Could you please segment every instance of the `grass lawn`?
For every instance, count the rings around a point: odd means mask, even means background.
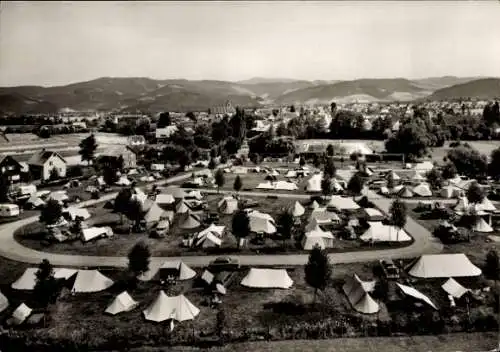
[[[228,254],[252,254],[293,253],[309,253],[301,249],[301,245],[294,240],[282,241],[278,234],[267,237],[264,244],[254,244],[251,236],[246,246],[238,251],[237,240],[231,233],[232,215],[219,214],[219,220],[216,224],[226,226],[226,233],[221,248],[206,249],[200,248],[182,248],[182,239],[206,228],[209,225],[203,225],[198,228],[190,230],[179,229],[179,225],[182,221],[184,215],[177,215],[168,235],[162,239],[149,238],[149,233],[116,234],[112,238],[93,241],[85,243],[80,240],[61,243],[48,243],[44,241],[45,231],[44,225],[38,222],[27,225],[15,232],[15,239],[22,244],[27,247],[48,252],[90,255],[111,256],[126,256],[132,247],[139,241],[145,241],[151,249],[153,256],[217,255]],[[343,240],[339,238],[334,243],[334,247],[327,250],[331,252],[362,251],[401,247],[409,244],[377,244],[373,246],[368,246],[359,241],[353,240]],[[89,208],[92,217],[88,222],[89,226],[115,226],[120,224],[120,216],[107,209],[101,204]],[[291,199],[272,199],[259,197],[252,199],[258,202],[257,210],[270,214],[276,221],[282,211],[292,206],[295,201]],[[206,200],[211,211],[217,211],[217,202],[221,199],[222,195],[206,195]],[[302,234],[310,214],[310,210],[306,208],[306,213],[302,217],[302,222],[297,231],[298,234]],[[341,228],[332,228],[333,234],[339,234]]]

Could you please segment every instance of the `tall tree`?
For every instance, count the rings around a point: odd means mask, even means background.
[[[347,189],[350,191],[353,196],[353,197],[361,194],[362,191],[364,186],[364,179],[357,171],[350,179],[347,185]]]
[[[467,198],[470,203],[475,204],[479,204],[483,201],[485,197],[485,193],[483,188],[476,182],[473,182],[469,187],[466,193]]]
[[[391,216],[391,221],[394,226],[398,229],[397,236],[397,240],[399,240],[399,234],[400,230],[402,230],[406,224],[407,218],[407,209],[406,204],[398,199],[397,199],[395,200],[394,200],[390,207],[389,212]]]
[[[163,128],[168,126],[171,125],[171,120],[169,112],[163,112],[159,115],[159,119],[157,125],[158,128]]]
[[[80,148],[79,153],[81,156],[82,161],[87,162],[90,164],[95,158],[95,152],[98,146],[94,134],[91,134],[90,136],[82,140],[79,145]]]
[[[330,178],[329,177],[324,175],[321,181],[321,187],[322,193],[325,198],[332,193],[332,183]]]
[[[103,178],[105,183],[110,186],[115,184],[119,179],[118,172],[118,170],[110,165],[110,166],[104,168],[103,171]]]
[[[240,248],[240,240],[247,237],[250,233],[250,221],[247,213],[242,210],[238,210],[240,211],[236,212],[232,219],[232,231],[233,235],[237,238],[238,242],[238,248]]]
[[[442,173],[442,177],[447,180],[449,179],[453,179],[457,174],[457,170],[455,166],[452,162],[448,162],[443,166]]]
[[[283,247],[285,246],[286,240],[292,238],[292,234],[294,226],[294,219],[292,214],[288,211],[284,210],[285,211],[281,212],[278,218],[278,223],[277,223],[281,237],[283,241]]]
[[[324,175],[328,176],[330,178],[334,177],[336,174],[336,167],[335,165],[332,157],[327,157],[325,162],[324,171]]]
[[[217,186],[219,193],[220,188],[223,187],[223,186],[225,182],[225,178],[224,173],[222,169],[218,169],[215,174],[215,182]]]
[[[306,162],[304,158],[305,157],[300,157],[299,162],[299,166],[303,167],[304,165],[305,167]]]
[[[426,177],[430,185],[433,189],[438,189],[442,186],[443,180],[442,174],[440,170],[435,167],[433,169],[429,171],[426,175]]]
[[[136,228],[139,224],[144,218],[145,213],[144,213],[142,205],[140,201],[136,199],[132,199],[129,203],[125,214],[129,220],[134,221]]]
[[[395,181],[393,172],[390,172],[387,176],[387,188],[390,190],[394,188],[395,186]]]
[[[314,302],[316,302],[317,292],[319,290],[324,290],[327,285],[332,273],[332,268],[330,263],[329,258],[325,250],[322,250],[319,246],[315,246],[311,251],[309,255],[308,261],[304,268],[305,272],[305,280],[309,286],[311,286],[314,290]]]
[[[497,280],[499,279],[500,273],[500,261],[498,253],[494,248],[487,253],[485,263],[485,272],[486,276],[492,279]]]
[[[328,157],[332,157],[334,154],[334,148],[332,144],[329,144],[326,149],[326,153]]]
[[[411,160],[424,156],[431,144],[431,139],[424,126],[416,122],[412,122],[403,124],[397,132],[385,142],[386,150],[390,153],[401,153]]]
[[[37,272],[35,274],[35,284],[33,292],[34,296],[41,306],[45,308],[50,303],[54,303],[57,297],[58,286],[54,274],[53,268],[50,262],[45,258],[39,265]]]
[[[150,250],[146,243],[141,241],[136,244],[130,251],[128,255],[128,266],[129,272],[133,274],[135,278],[141,275],[141,274],[146,273],[149,269],[150,259],[151,255]]]
[[[219,339],[220,344],[224,345],[224,330],[227,322],[226,317],[225,310],[221,307],[220,307],[217,313],[216,318],[216,333]]]
[[[46,224],[47,225],[52,225],[56,223],[61,218],[62,214],[62,207],[60,203],[56,200],[52,199],[50,199],[44,206],[41,210],[39,221]]]
[[[498,147],[491,152],[490,163],[488,168],[489,172],[489,173],[493,178],[498,179],[500,178],[500,147]]]
[[[117,195],[114,201],[114,210],[115,212],[120,214],[121,221],[123,224],[123,215],[125,215],[128,211],[132,196],[132,193],[130,188],[126,188],[121,190],[120,191]]]
[[[10,182],[7,176],[1,173],[0,174],[0,202],[5,203],[9,203],[10,201],[9,193],[10,187]]]
[[[466,146],[459,146],[448,151],[447,157],[455,166],[459,174],[467,176],[471,178],[475,178],[485,176],[488,170],[488,165],[486,156],[481,154],[475,149],[470,148]]]
[[[214,158],[211,158],[209,164],[208,163],[208,167],[210,170],[214,170],[216,167],[216,163]]]
[[[238,177],[236,177],[233,185],[233,189],[237,192],[239,192],[241,189],[243,184],[241,179],[239,175],[236,176]]]

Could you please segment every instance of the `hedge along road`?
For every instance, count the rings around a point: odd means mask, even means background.
[[[26,225],[38,221],[39,217],[35,216],[0,226],[0,255],[12,260],[32,264],[37,264],[44,259],[48,259],[53,265],[71,267],[126,267],[128,261],[126,257],[93,256],[81,255],[69,255],[40,252],[23,246],[14,239],[14,231]],[[422,254],[439,253],[442,249],[442,245],[433,238],[430,232],[410,217],[408,217],[405,229],[414,239],[412,244],[403,248],[379,250],[373,250],[328,254],[332,263],[347,263],[373,261],[383,258],[409,258],[418,256]],[[303,254],[278,255],[237,255],[231,256],[239,259],[241,265],[302,265],[306,263],[309,255]],[[184,257],[151,257],[151,268],[158,267],[166,260],[181,260],[190,266],[205,266],[217,256],[188,256]],[[368,190],[365,195],[383,212],[388,213],[391,202],[390,199],[382,198],[372,191]],[[309,199],[308,195],[253,192],[239,192],[242,194],[260,197],[269,195],[284,198]],[[114,199],[118,193],[112,193],[95,200],[91,200],[79,203],[75,207],[86,207]],[[190,173],[157,182],[158,185],[181,181],[190,177]],[[217,190],[199,190],[208,193],[217,193]]]

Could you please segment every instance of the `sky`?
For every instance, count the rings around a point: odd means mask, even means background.
[[[0,6],[0,86],[31,85],[61,85],[103,77],[148,77],[158,79],[182,78],[191,79],[241,80],[254,77],[338,80],[362,78],[415,78],[445,76],[500,76],[500,2],[445,1],[441,2],[426,1],[404,2],[391,1],[351,2],[346,1],[300,2],[124,2],[2,2]]]

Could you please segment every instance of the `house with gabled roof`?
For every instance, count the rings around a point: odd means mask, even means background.
[[[50,179],[51,175],[55,170],[60,178],[66,177],[67,167],[67,162],[60,154],[56,152],[43,149],[40,151],[32,155],[32,156],[28,161],[29,169],[33,177],[46,181]]]

